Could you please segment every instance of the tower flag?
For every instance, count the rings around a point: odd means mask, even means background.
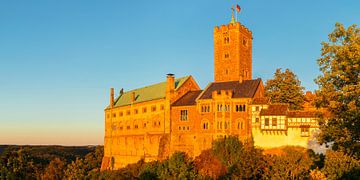
[[[237,3],[236,5],[236,22],[238,22],[238,13],[240,13],[241,9],[239,5]]]
[[[239,12],[240,12],[241,9],[239,5],[237,3],[236,7],[236,11]]]

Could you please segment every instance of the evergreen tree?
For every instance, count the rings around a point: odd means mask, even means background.
[[[270,98],[271,103],[289,103],[289,108],[294,110],[301,109],[302,109],[302,105],[305,99],[303,89],[304,91],[304,87],[301,86],[301,82],[300,81],[297,77],[291,70],[287,69],[286,68],[285,72],[281,72],[281,71],[280,67],[278,70],[277,68],[273,78],[266,81],[265,90],[265,96]]]

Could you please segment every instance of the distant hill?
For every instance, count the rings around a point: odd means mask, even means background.
[[[7,153],[17,151],[21,149],[33,158],[34,162],[37,164],[47,164],[53,159],[57,157],[67,161],[68,162],[74,161],[77,157],[81,158],[85,156],[87,154],[91,152],[95,152],[96,146],[69,146],[47,145],[46,146],[42,145],[0,145],[0,156],[5,156]]]

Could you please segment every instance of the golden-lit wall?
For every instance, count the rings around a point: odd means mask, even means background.
[[[301,146],[308,149],[308,144],[309,140],[318,129],[319,128],[318,123],[316,117],[287,117],[286,115],[260,116],[261,109],[267,109],[269,105],[252,105],[251,110],[252,118],[252,136],[254,141],[254,145],[260,147],[265,148],[270,148],[284,146],[288,145],[297,146]],[[265,125],[265,121],[266,117],[269,121],[268,127]],[[273,118],[277,119],[276,125],[273,125]]]
[[[199,90],[198,86],[192,77],[185,81],[182,86],[175,90],[175,87],[168,84],[174,84],[174,76],[168,76],[167,78],[166,96],[165,98],[118,107],[112,107],[105,109],[105,129],[104,152],[104,156],[102,164],[102,169],[118,169],[131,163],[135,163],[141,159],[146,161],[159,160],[166,158],[170,153],[170,131],[171,111],[170,104],[191,90]],[[113,89],[111,92],[111,97],[113,97]],[[112,98],[109,102],[113,102]]]
[[[288,145],[295,146],[301,146],[305,148],[308,148],[308,143],[311,136],[313,132],[319,128],[309,128],[309,133],[311,133],[307,136],[303,136],[301,132],[301,128],[299,127],[295,127],[289,128],[285,131],[262,131],[260,128],[256,127],[252,129],[252,133],[255,147],[256,146],[261,147],[266,149],[269,148],[284,146]]]
[[[113,158],[114,163],[113,168],[116,169],[124,166],[130,163],[134,163],[143,158],[146,160],[158,159],[159,147],[161,140],[164,140],[165,122],[165,99],[160,99],[142,103],[140,103],[128,106],[118,107],[111,109],[105,109],[105,126],[104,157]],[[111,168],[111,163],[108,167]]]

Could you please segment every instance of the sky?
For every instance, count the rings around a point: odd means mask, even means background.
[[[231,16],[231,6],[238,3],[241,7],[241,12],[238,16],[240,22],[253,32],[253,78],[261,77],[264,82],[273,76],[276,68],[288,68],[296,74],[306,90],[314,91],[317,87],[313,80],[320,74],[316,61],[321,55],[321,42],[327,41],[327,36],[334,28],[336,21],[348,26],[354,24],[360,25],[360,1],[356,0],[310,0],[294,1],[274,0],[270,1],[260,0],[184,0],[180,1],[170,0],[139,1],[111,0],[104,1],[96,0],[64,0],[60,1],[48,0],[40,0],[34,1],[19,0],[15,1],[0,1],[0,144],[21,144],[94,145],[103,144],[104,134],[104,109],[109,102],[109,88],[114,87],[117,93],[122,88],[129,90],[164,81],[167,73],[174,73],[177,78],[191,74],[202,88],[213,81],[213,27],[229,23]]]

